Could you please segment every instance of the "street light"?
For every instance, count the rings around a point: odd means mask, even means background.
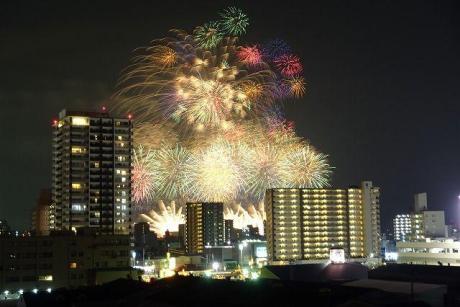
[[[135,251],[131,251],[131,255],[133,260],[133,268],[136,264],[136,252]]]

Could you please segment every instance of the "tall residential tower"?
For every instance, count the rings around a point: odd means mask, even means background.
[[[199,254],[204,253],[205,246],[219,246],[224,245],[224,228],[223,207],[223,203],[198,202],[196,203],[187,203],[186,206],[186,250],[188,254]]]
[[[93,228],[98,234],[131,234],[131,186],[132,134],[132,124],[130,118],[111,118],[108,113],[84,112],[73,112],[64,110],[59,113],[59,120],[54,120],[53,145],[52,189],[52,201],[50,213],[50,230],[71,230],[75,231],[79,228]]]

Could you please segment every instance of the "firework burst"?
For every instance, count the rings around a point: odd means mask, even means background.
[[[177,199],[183,196],[186,192],[190,184],[188,180],[188,167],[191,161],[191,155],[186,149],[178,144],[174,148],[169,148],[166,146],[162,147],[156,151],[155,160],[152,164],[152,172],[154,175],[154,181],[158,185],[157,194],[158,198],[163,199]]]
[[[305,93],[305,82],[303,77],[295,77],[291,79],[290,79],[287,81],[290,86],[290,91],[291,95],[297,98],[298,98],[302,97]]]
[[[138,203],[152,199],[154,194],[154,175],[151,169],[152,162],[154,161],[153,154],[150,150],[146,150],[145,151],[141,144],[134,152],[133,159],[132,180],[133,200]]]
[[[224,212],[224,220],[233,220],[233,227],[236,229],[244,229],[250,226],[257,227],[260,235],[264,235],[264,222],[266,218],[264,209],[263,202],[260,202],[257,207],[252,204],[249,204],[246,209],[240,204],[233,204],[235,205],[225,207]]]
[[[249,65],[257,65],[261,63],[262,59],[262,54],[258,47],[254,45],[255,46],[249,46],[240,48],[240,49],[237,53],[237,55],[240,61]]]
[[[210,49],[216,47],[220,42],[224,36],[220,28],[220,24],[218,22],[212,21],[196,28],[194,32],[195,36],[194,37],[197,44],[201,47],[206,49]]]
[[[148,214],[141,214],[140,219],[148,223],[149,223],[150,227],[159,237],[163,237],[167,231],[172,232],[178,232],[180,224],[184,224],[185,220],[184,216],[182,212],[182,207],[176,208],[175,202],[173,200],[169,206],[165,206],[164,201],[159,201],[158,205],[158,209],[151,210]]]
[[[223,30],[229,35],[233,35],[238,36],[243,34],[246,32],[246,28],[249,24],[249,19],[245,13],[241,9],[234,7],[229,7],[223,11],[220,15],[221,19],[220,23]]]
[[[274,62],[276,66],[280,71],[283,76],[288,77],[294,77],[299,75],[303,70],[302,63],[301,65],[300,60],[297,56],[290,54],[286,55],[282,55],[275,59]]]

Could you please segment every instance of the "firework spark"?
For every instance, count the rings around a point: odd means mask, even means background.
[[[196,28],[194,32],[195,36],[195,40],[198,45],[206,49],[210,49],[216,47],[220,42],[224,36],[220,28],[220,24],[218,22],[212,21]]]
[[[193,176],[195,185],[194,189],[197,196],[197,200],[202,199],[209,201],[226,201],[236,197],[242,184],[241,171],[236,162],[233,154],[231,145],[225,142],[217,142],[202,151],[196,156],[194,164],[194,172]]]
[[[163,201],[159,201],[157,210],[152,210],[147,214],[141,214],[140,219],[148,223],[149,223],[151,229],[156,233],[158,237],[163,237],[167,231],[172,232],[178,232],[180,224],[185,224],[185,219],[182,213],[182,207],[177,208],[173,200],[169,206],[164,205]]]
[[[154,181],[158,185],[157,194],[158,198],[163,199],[177,199],[184,195],[187,192],[189,184],[188,179],[187,169],[191,161],[191,155],[185,148],[177,144],[174,148],[163,147],[157,150],[155,156],[155,160],[152,164],[152,172],[154,175]]]
[[[151,170],[151,166],[153,159],[153,154],[150,150],[146,150],[145,151],[141,144],[134,152],[133,159],[132,180],[133,200],[138,203],[152,199],[154,192],[154,176]]]
[[[274,39],[265,44],[265,45],[263,49],[263,54],[264,52],[265,56],[272,60],[277,58],[281,56],[282,55],[291,53],[291,48],[287,42],[281,39]]]
[[[274,62],[280,71],[282,75],[288,77],[292,77],[297,76],[302,72],[303,68],[299,58],[294,55],[290,54],[288,55],[282,55],[275,59]]]
[[[293,96],[297,98],[298,98],[302,97],[305,93],[305,82],[303,77],[295,77],[293,78],[288,80],[287,82],[289,83],[290,87],[290,91]]]
[[[263,202],[260,202],[257,208],[252,204],[248,205],[248,209],[246,209],[240,204],[235,205],[231,206],[227,206],[224,211],[224,220],[233,220],[233,227],[236,229],[244,229],[250,226],[257,227],[260,235],[264,235],[264,223],[266,216],[264,209]]]
[[[233,35],[238,36],[246,32],[246,28],[249,24],[249,19],[245,13],[241,9],[234,7],[229,7],[220,14],[221,18],[220,22],[224,31],[229,35]]]
[[[254,46],[241,47],[237,54],[241,62],[251,65],[259,65],[262,60],[262,54],[258,47],[254,45]]]

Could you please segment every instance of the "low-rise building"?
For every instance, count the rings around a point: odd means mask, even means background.
[[[451,239],[440,239],[432,240],[428,238],[424,241],[410,242],[397,242],[396,248],[397,246],[398,257],[397,262],[400,263],[420,264],[427,265],[437,265],[460,266],[460,241],[455,241]]]
[[[7,290],[11,292],[22,290],[43,289],[63,287],[74,287],[98,284],[119,278],[124,278],[131,273],[130,262],[130,241],[128,235],[101,235],[97,236],[89,234],[60,233],[49,236],[17,236],[0,237],[0,289]]]

